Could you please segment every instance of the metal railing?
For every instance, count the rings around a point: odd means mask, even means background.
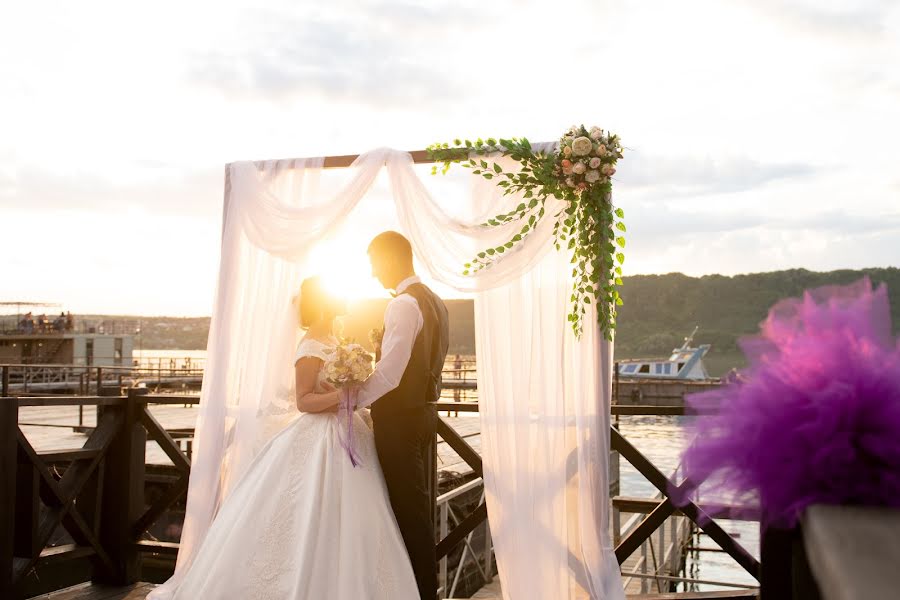
[[[452,583],[448,569],[448,556],[442,556],[439,561],[439,582],[438,599],[453,597],[456,592],[460,578],[468,561],[475,566],[485,582],[490,583],[493,577],[493,547],[488,520],[483,523],[484,533],[484,545],[480,561],[476,551],[472,545],[475,531],[470,532],[465,538],[463,551],[452,575]],[[484,502],[483,478],[479,477],[439,496],[436,502],[438,513],[438,528],[439,536],[443,539],[448,535],[452,520],[454,525],[458,525],[461,520],[449,503],[459,497],[474,490],[481,489],[479,504]]]

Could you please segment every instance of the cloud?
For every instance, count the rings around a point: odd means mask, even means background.
[[[794,31],[832,38],[851,39],[865,42],[878,41],[887,31],[886,24],[891,13],[897,8],[895,0],[858,0],[826,3],[819,0],[752,0],[747,3]]]
[[[637,152],[630,152],[627,160],[623,161],[616,178],[624,190],[647,191],[668,195],[702,195],[748,191],[778,180],[806,178],[816,173],[816,168],[806,163],[762,163],[745,157],[703,158],[650,156]]]
[[[729,274],[803,267],[818,270],[896,265],[900,258],[900,247],[896,243],[900,227],[900,215],[879,215],[863,216],[840,212],[831,212],[810,217],[786,218],[769,218],[765,215],[753,214],[742,217],[730,215],[714,215],[667,210],[649,210],[635,206],[625,214],[629,229],[627,234],[626,263],[628,273],[642,273],[679,271],[694,275],[713,273]]]
[[[468,23],[464,19],[471,14],[463,7],[442,3],[417,4],[380,2],[369,2],[354,11],[324,10],[312,15],[303,15],[292,12],[269,12],[247,27],[247,38],[241,42],[243,47],[215,50],[194,55],[189,63],[188,76],[193,83],[214,88],[225,93],[268,99],[288,100],[316,94],[331,100],[365,100],[377,104],[397,102],[442,104],[462,96],[464,89],[462,81],[447,74],[448,51],[457,56],[456,51],[437,49],[434,39],[447,37],[454,27],[480,27],[490,20],[489,12]]]
[[[831,235],[835,234],[860,235],[900,231],[900,214],[858,214],[845,211],[832,210],[821,213],[789,217],[777,217],[764,212],[752,213],[717,213],[674,210],[665,206],[647,203],[639,203],[627,210],[626,218],[631,230],[642,236],[678,236],[713,233],[725,233],[760,228],[776,231],[816,232]]]
[[[89,212],[116,212],[137,209],[152,213],[185,216],[212,215],[221,210],[223,178],[222,168],[212,169],[182,170],[171,168],[145,168],[139,170],[140,176],[125,180],[114,180],[94,174],[78,173],[63,173],[35,167],[25,167],[6,174],[0,171],[0,207],[34,210],[75,210]]]

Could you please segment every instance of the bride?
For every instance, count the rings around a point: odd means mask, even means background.
[[[295,354],[296,404],[301,415],[269,441],[261,450],[223,505],[173,597],[179,600],[256,598],[274,600],[369,599],[398,600],[419,598],[410,560],[390,505],[371,430],[360,415],[353,415],[354,445],[362,463],[354,468],[341,444],[337,411],[338,394],[323,381],[322,366],[328,352],[338,342],[331,333],[338,306],[324,291],[318,277],[303,281],[300,299],[301,325],[308,329]]]

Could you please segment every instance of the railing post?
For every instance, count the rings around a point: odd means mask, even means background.
[[[108,572],[102,568],[95,572],[94,581],[119,585],[128,585],[140,580],[140,558],[132,534],[132,527],[144,510],[145,455],[147,435],[141,421],[143,406],[141,396],[148,392],[144,389],[133,388],[128,390],[127,400],[122,404],[104,407],[103,413],[110,410],[121,411],[123,419],[121,428],[111,443],[107,452],[101,503],[103,507],[99,536],[101,543],[110,555],[116,565],[116,572]]]
[[[17,449],[18,409],[18,399],[7,397],[8,389],[9,366],[4,366],[2,372],[2,398],[0,398],[0,598],[14,598],[14,547],[16,512]]]
[[[448,594],[448,558],[445,554],[440,560],[439,565],[439,580],[441,587],[440,599],[446,598]],[[449,507],[449,500],[440,504],[440,522],[439,531],[440,539],[443,539],[448,533]]]
[[[648,557],[647,547],[648,541],[645,540],[641,545],[641,567],[640,571],[643,575],[647,575]],[[644,594],[648,593],[649,589],[649,580],[645,577],[641,577],[641,593]]]
[[[794,594],[795,587],[798,582],[796,576],[801,565],[797,555],[802,551],[802,540],[800,536],[799,528],[787,529],[760,526],[760,574],[760,598],[764,600],[789,600],[795,597],[800,597]]]

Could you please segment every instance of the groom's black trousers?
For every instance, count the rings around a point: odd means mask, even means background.
[[[373,410],[374,435],[379,459],[386,482],[392,507],[412,564],[420,595],[422,600],[435,600],[437,592],[437,568],[433,511],[433,486],[435,464],[433,454],[436,432],[436,411],[432,405],[419,408],[385,411]]]

